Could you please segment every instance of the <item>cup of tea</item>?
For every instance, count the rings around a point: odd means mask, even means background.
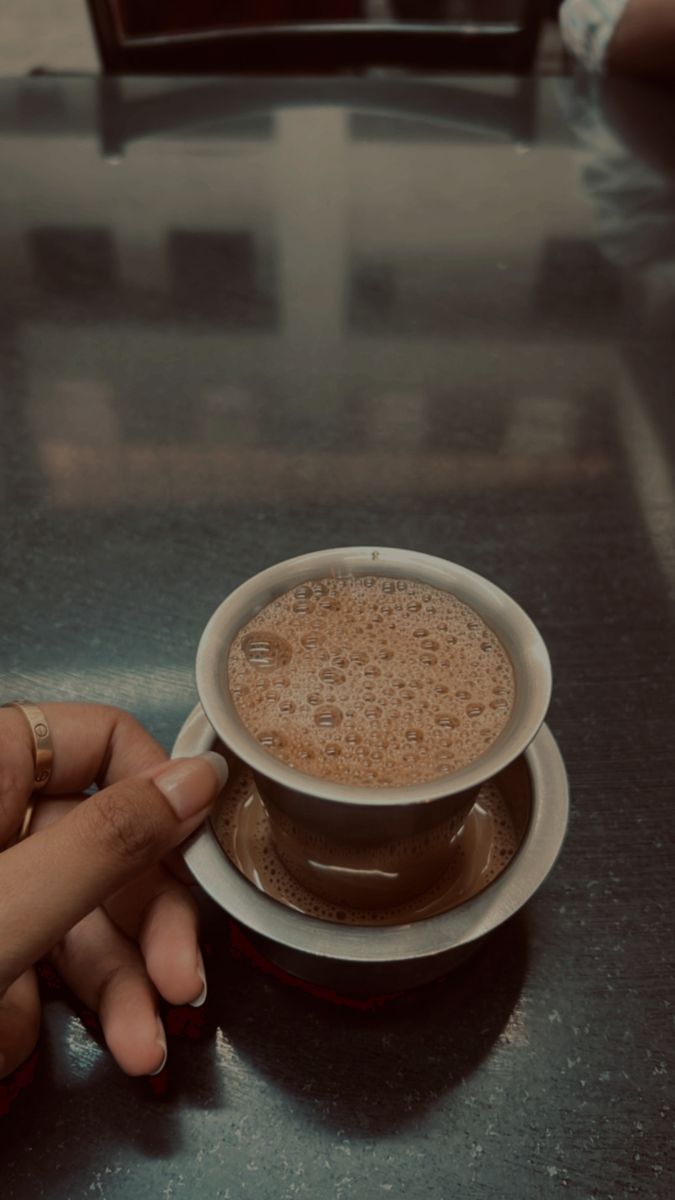
[[[529,746],[544,720],[551,693],[551,667],[544,642],[531,620],[505,592],[473,572],[435,557],[400,549],[351,547],[307,554],[275,565],[242,584],[218,607],[204,630],[197,653],[197,683],[201,703],[228,756],[250,767],[268,814],[275,851],[291,875],[320,898],[356,908],[392,907],[424,891],[448,869],[457,837],[482,785],[497,775]]]

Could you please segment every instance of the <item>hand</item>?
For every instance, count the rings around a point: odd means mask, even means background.
[[[196,906],[187,888],[172,874],[168,861],[158,862],[200,825],[228,775],[225,760],[214,754],[169,762],[162,749],[132,717],[118,709],[96,705],[46,704],[41,706],[50,725],[54,750],[53,774],[36,807],[29,837],[0,854],[0,1079],[15,1069],[33,1049],[39,1033],[40,1005],[33,963],[47,955],[75,996],[98,1014],[107,1046],[123,1070],[132,1075],[158,1073],[166,1058],[166,1039],[158,1011],[158,994],[172,1004],[202,1003],[207,989],[198,941]],[[31,794],[34,768],[32,735],[23,714],[14,707],[0,709],[0,847],[7,847],[20,827]],[[86,799],[80,794],[95,783],[100,789]]]

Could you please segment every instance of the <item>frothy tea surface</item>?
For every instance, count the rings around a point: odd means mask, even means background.
[[[270,755],[308,774],[346,784],[379,787],[419,784],[458,770],[478,758],[499,735],[509,716],[514,701],[514,675],[506,650],[478,614],[451,594],[412,580],[379,576],[349,576],[309,580],[276,598],[241,629],[230,647],[228,666],[229,687],[242,722]]]

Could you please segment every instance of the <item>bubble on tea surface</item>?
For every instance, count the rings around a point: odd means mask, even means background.
[[[342,721],[342,712],[337,706],[331,705],[326,705],[317,709],[314,718],[314,724],[323,729],[331,729],[337,727]]]
[[[261,631],[245,635],[241,640],[241,648],[246,661],[252,666],[258,669],[273,670],[290,663],[292,656],[292,649],[290,643],[276,633]]]
[[[319,673],[319,678],[323,684],[339,685],[345,682],[345,675],[336,668],[334,667],[328,667],[323,669]]]
[[[393,657],[393,651],[387,647],[379,649],[376,654],[376,658],[381,662],[385,662],[391,660]]]
[[[266,730],[258,734],[257,740],[265,749],[272,750],[279,750],[283,749],[286,743],[282,734],[275,730]]]
[[[277,730],[284,738],[264,748],[271,754],[312,774],[349,784],[382,787],[420,783],[455,771],[483,754],[486,746],[498,736],[512,710],[514,688],[513,671],[504,648],[490,629],[456,597],[413,581],[371,576],[302,581],[261,610],[242,630],[231,646],[228,664],[230,691],[241,720],[252,732]],[[406,731],[415,729],[423,736],[417,741],[408,741]],[[341,754],[325,753],[327,744],[340,746]],[[437,723],[445,715],[457,721],[457,726]],[[313,611],[295,611],[294,605],[314,605]],[[480,721],[466,710],[481,706]],[[448,703],[458,706],[456,713],[448,711]]]
[[[437,716],[435,721],[436,725],[443,729],[457,728],[459,725],[458,719],[449,714],[443,713]]]

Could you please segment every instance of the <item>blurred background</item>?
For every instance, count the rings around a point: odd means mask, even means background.
[[[57,72],[94,72],[99,70],[99,60],[86,0],[62,0],[56,5],[50,0],[4,0],[0,6],[0,75],[15,75],[37,70]],[[363,0],[360,4],[341,3],[296,5],[294,9],[339,10],[344,15],[350,10],[358,10],[362,19],[376,21],[390,18],[456,20],[503,15],[514,0],[406,0]],[[557,15],[561,0],[540,0],[543,19],[533,66],[535,74],[560,74],[566,72],[568,64],[558,32]],[[133,18],[151,22],[158,11],[166,28],[176,24],[176,11],[183,8],[180,4],[154,4],[141,0],[137,3],[121,3],[119,7],[133,26]],[[257,5],[233,3],[221,5],[202,0],[184,7],[193,17],[208,25],[210,10],[227,9],[236,20],[237,10],[258,8],[263,16],[275,15],[279,9],[294,7],[268,2]]]

